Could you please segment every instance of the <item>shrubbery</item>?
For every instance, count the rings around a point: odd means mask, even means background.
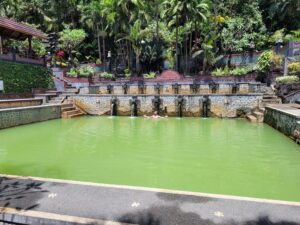
[[[232,76],[230,75],[238,76],[242,76],[247,74],[252,71],[253,71],[253,68],[251,67],[238,67],[231,69],[227,66],[223,68],[218,68],[213,71],[212,74],[214,76]]]
[[[143,75],[144,78],[148,79],[155,78],[156,75],[155,72],[150,72],[148,73]]]
[[[300,81],[299,77],[295,76],[291,75],[293,76],[284,76],[278,77],[276,78],[276,82],[279,84],[289,84],[298,83]]]
[[[295,63],[290,63],[288,66],[289,75],[290,74],[300,74],[300,62],[293,62]]]
[[[0,61],[0,80],[4,80],[4,87],[6,93],[28,93],[32,91],[32,88],[48,88],[53,87],[53,82],[51,76],[51,72],[47,68],[40,66],[36,66],[32,65],[15,63],[9,62]]]
[[[102,77],[106,79],[112,79],[114,77],[113,74],[105,72],[103,72],[99,75]]]

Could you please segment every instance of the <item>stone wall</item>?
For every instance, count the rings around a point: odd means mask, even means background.
[[[0,100],[0,109],[9,108],[21,107],[34,106],[40,105],[44,102],[43,101],[42,99],[13,99],[9,100]]]
[[[202,95],[215,93],[216,94],[232,94],[233,86],[236,85],[236,93],[238,94],[261,93],[263,86],[261,83],[254,83],[256,82],[248,83],[235,83],[231,82],[227,83],[218,83],[213,91],[213,86],[206,83],[200,83],[196,84],[183,82],[173,83],[169,82],[159,83],[160,84],[148,82],[150,83],[144,83],[143,88],[136,83],[131,83],[126,84],[127,88],[127,94],[132,95],[145,94],[150,95],[154,95],[159,93],[163,95],[169,95],[180,94],[185,95],[194,94],[198,94]],[[89,94],[102,94],[104,95],[109,94],[108,90],[108,86],[111,85],[111,94],[120,95],[124,95],[124,84],[115,83],[113,84],[109,84],[93,85],[89,87]],[[83,88],[80,93],[86,93],[86,90]],[[177,86],[177,91],[176,88],[176,84]]]
[[[0,129],[12,127],[20,125],[27,124],[44,121],[52,119],[56,119],[61,117],[61,106],[59,105],[48,105],[44,106],[39,106],[27,107],[8,109],[1,109],[0,112]]]
[[[182,111],[183,116],[188,116],[199,117],[202,113],[204,95],[183,95],[185,96],[177,95],[140,95],[136,96],[132,95],[86,95],[80,94],[69,97],[74,99],[76,105],[86,112],[91,115],[108,115],[111,113],[112,99],[117,98],[117,115],[127,116],[131,115],[131,103],[135,98],[137,102],[138,116],[147,115],[151,115],[155,111],[154,102],[156,98],[159,98],[160,104],[160,110],[161,114],[166,114],[170,116],[174,116],[178,115],[178,97],[180,96],[183,98]],[[210,101],[210,110],[209,114],[214,117],[227,117],[232,118],[242,116],[247,112],[254,110],[261,104],[262,98],[262,94],[236,95],[219,95],[215,94],[208,96]]]
[[[300,116],[294,115],[291,113],[286,112],[283,110],[279,110],[275,108],[268,106],[270,107],[266,107],[265,115],[264,118],[264,122],[268,124],[286,135],[295,139],[299,138],[297,134],[296,135],[297,131],[300,132]]]

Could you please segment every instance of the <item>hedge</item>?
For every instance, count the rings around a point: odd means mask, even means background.
[[[32,88],[48,88],[53,87],[53,81],[51,77],[51,71],[45,67],[26,64],[22,64],[10,62],[0,61],[0,80],[4,80],[4,87],[5,93],[27,93],[32,91]]]

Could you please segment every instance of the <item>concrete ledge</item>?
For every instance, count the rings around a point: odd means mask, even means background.
[[[44,105],[36,106],[24,107],[14,108],[4,109],[0,109],[0,129],[1,129],[27,124],[44,121],[52,119],[56,119],[61,117],[61,106],[56,104],[57,105]]]
[[[290,224],[295,225],[300,225],[300,203],[240,197],[188,192],[149,188],[102,184],[41,178],[0,175],[0,185],[5,188],[0,197],[0,214],[5,222],[20,222],[29,221],[33,224],[89,224],[122,225],[136,224],[145,225],[172,225],[176,224],[185,225],[214,225],[218,224],[235,225],[259,225],[263,224],[276,225]]]
[[[29,98],[25,98],[27,99],[12,99],[0,100],[0,109],[8,108],[25,107],[30,106],[34,106],[41,105],[43,103],[43,99]]]
[[[269,105],[267,106],[265,111],[264,122],[268,124],[294,140],[296,140],[300,138],[300,110],[298,105],[290,104],[284,104],[280,105]]]

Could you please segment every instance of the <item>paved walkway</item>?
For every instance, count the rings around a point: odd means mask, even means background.
[[[300,203],[233,197],[229,196],[189,193],[155,189],[88,183],[35,178],[28,178],[0,175],[0,224],[7,224],[8,221],[20,224],[86,224],[127,225],[133,224],[150,225],[218,225],[235,225],[239,224],[246,225],[300,225]]]
[[[269,104],[267,107],[280,111],[285,112],[283,113],[289,114],[297,118],[300,118],[300,104]]]

